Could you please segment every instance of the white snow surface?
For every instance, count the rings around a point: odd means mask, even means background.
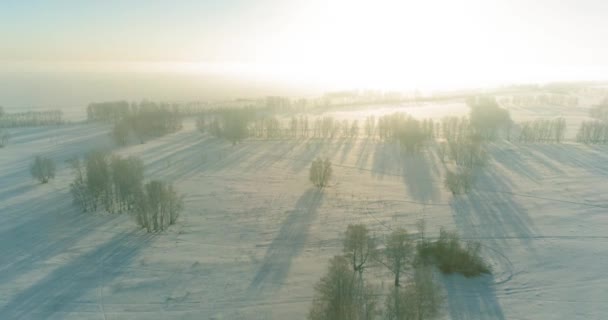
[[[312,299],[314,285],[325,272],[328,259],[341,252],[343,231],[349,223],[364,223],[380,238],[399,226],[415,234],[417,220],[425,219],[429,235],[436,236],[441,226],[458,232],[463,238],[482,241],[484,258],[492,265],[493,274],[469,280],[460,276],[439,276],[445,295],[444,319],[607,319],[608,311],[608,148],[567,142],[562,144],[525,144],[502,142],[489,145],[491,160],[477,175],[476,187],[469,195],[454,197],[442,187],[445,167],[430,148],[419,155],[400,156],[392,145],[362,138],[353,141],[337,139],[332,141],[302,140],[246,141],[235,146],[199,133],[189,121],[182,131],[144,143],[116,149],[110,141],[108,125],[78,123],[54,127],[10,129],[11,143],[0,151],[0,319],[305,319]],[[185,197],[185,209],[177,224],[164,233],[147,234],[138,228],[129,216],[82,212],[73,204],[68,186],[73,176],[65,160],[96,148],[141,157],[146,164],[146,177],[171,181]],[[308,181],[308,166],[316,156],[331,158],[334,172],[330,186],[320,193]],[[42,186],[30,177],[28,167],[36,154],[53,158],[58,166],[57,178]],[[391,278],[379,267],[370,270],[367,276],[383,289],[390,288]],[[574,109],[559,112],[568,118],[572,137],[584,112]],[[531,117],[531,112],[512,110],[516,119]]]

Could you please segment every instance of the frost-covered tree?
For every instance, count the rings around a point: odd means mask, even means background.
[[[40,156],[36,156],[33,163],[30,167],[30,172],[32,177],[36,179],[42,183],[47,183],[51,179],[55,178],[55,165],[52,159]]]
[[[324,160],[317,158],[312,164],[310,169],[309,176],[310,181],[318,188],[322,188],[326,186],[332,174],[332,170],[331,163],[328,158]]]
[[[349,260],[342,256],[336,256],[330,260],[328,270],[326,275],[322,277],[315,287],[315,291],[311,308],[308,317],[309,320],[370,320],[374,319],[377,313],[376,307],[377,303],[376,296],[370,286],[360,285],[360,283],[356,278],[355,274],[350,268]]]
[[[144,175],[144,167],[143,162],[141,159],[134,157],[123,158],[118,156],[113,156],[110,163],[113,187],[114,203],[118,211],[129,211],[134,207],[136,199],[140,192],[141,192]]]
[[[74,204],[79,205],[84,212],[94,210],[93,205],[93,200],[88,190],[86,180],[86,168],[82,162],[79,158],[72,158],[69,162],[74,174],[74,179],[72,183],[70,183],[70,192],[72,195]]]
[[[157,231],[162,231],[171,225],[175,224],[178,218],[180,213],[183,209],[183,198],[178,195],[173,186],[162,181],[155,180],[146,184],[138,197],[134,211],[135,219],[138,225],[150,232]]]
[[[93,200],[93,210],[97,210],[98,206],[101,204],[106,211],[111,211],[113,202],[112,185],[112,180],[110,164],[110,158],[107,153],[100,151],[93,151],[88,154],[85,159],[85,163],[86,185],[88,193]]]

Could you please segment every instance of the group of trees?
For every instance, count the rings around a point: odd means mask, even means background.
[[[315,320],[349,320],[353,319],[368,320],[383,318],[399,320],[412,319],[432,319],[438,316],[442,300],[441,291],[434,281],[432,270],[415,267],[414,260],[415,249],[412,240],[404,229],[398,229],[389,235],[384,249],[378,248],[378,242],[370,233],[366,225],[348,225],[345,235],[343,250],[343,255],[336,256],[330,260],[327,274],[321,278],[315,287],[315,292],[308,319]],[[379,297],[383,295],[379,289],[367,283],[364,277],[364,271],[369,267],[382,265],[386,267],[395,275],[394,285],[385,299],[385,309],[381,307]],[[405,283],[400,282],[403,273],[411,271],[411,275]]]
[[[92,151],[82,160],[76,158],[70,162],[75,175],[74,181],[69,185],[75,203],[81,207],[83,211],[95,211],[102,209],[111,213],[117,213],[128,212],[134,214],[137,223],[149,231],[160,231],[175,223],[179,214],[183,207],[182,200],[177,194],[172,186],[161,181],[151,181],[144,185],[144,169],[143,162],[134,156],[125,158],[98,151]]]
[[[469,277],[491,272],[480,256],[480,244],[471,242],[463,246],[456,234],[441,229],[439,239],[432,241],[424,238],[424,224],[421,222],[418,241],[414,239],[403,229],[399,228],[392,231],[383,242],[384,246],[380,247],[376,238],[372,236],[366,226],[361,224],[348,226],[345,235],[342,255],[336,256],[330,260],[327,274],[322,277],[315,287],[315,292],[309,314],[311,320],[373,319],[408,320],[434,319],[438,317],[443,300],[441,289],[434,280],[433,266],[437,266],[444,273],[461,273]],[[384,308],[381,308],[378,297],[383,296],[379,289],[366,282],[364,275],[366,269],[381,266],[388,268],[393,275],[393,286],[385,297]]]
[[[608,97],[599,104],[592,107],[589,112],[589,116],[596,120],[584,121],[581,124],[576,138],[578,142],[589,144],[604,144],[608,143]]]
[[[442,162],[448,160],[452,161],[458,166],[463,167],[468,170],[472,169],[475,165],[484,165],[487,160],[487,153],[484,146],[484,140],[482,136],[474,131],[468,118],[464,117],[444,117],[441,122],[441,129],[444,139],[437,144],[439,157]]]
[[[408,152],[415,152],[421,147],[423,143],[433,138],[434,136],[434,124],[432,120],[425,120],[421,121],[402,113],[395,113],[390,115],[386,115],[379,118],[376,127],[379,138],[390,141],[397,141],[404,150]]]
[[[589,109],[589,114],[592,118],[603,121],[608,121],[608,98],[606,98],[599,104],[591,107],[590,111]]]
[[[110,213],[127,212],[135,206],[135,201],[142,187],[144,176],[143,162],[139,158],[131,157],[125,158],[99,151],[92,151],[82,161],[78,158],[71,160],[71,165],[76,177],[70,186],[76,203],[85,211],[96,211],[100,208]]]
[[[469,99],[467,102],[471,110],[470,111],[469,119],[471,128],[475,134],[486,140],[494,140],[504,133],[505,135],[509,132],[512,122],[509,111],[499,106],[499,105],[493,97],[480,96]]]
[[[454,195],[465,194],[469,192],[473,186],[473,171],[469,168],[460,168],[455,171],[446,170],[446,176],[444,182],[446,188]]]
[[[34,162],[30,167],[30,172],[33,178],[37,179],[39,181],[44,184],[55,177],[55,173],[56,169],[55,165],[52,159],[40,156],[36,156]]]
[[[197,125],[200,131],[208,130],[213,136],[225,139],[229,141],[234,145],[239,142],[245,139],[249,136],[249,131],[248,127],[253,118],[254,118],[255,112],[252,108],[232,108],[228,109],[219,109],[212,113],[208,122],[207,123],[205,118],[198,118]]]
[[[228,108],[211,110],[204,114],[199,115],[196,121],[197,128],[202,132],[207,132],[219,138],[223,138],[235,144],[249,137],[260,139],[288,139],[309,138],[322,139],[345,138],[356,138],[359,134],[359,122],[355,120],[351,121],[344,119],[340,121],[330,116],[313,118],[304,115],[281,118],[263,113],[257,109],[247,107],[245,108]]]
[[[318,158],[312,162],[309,173],[309,179],[317,188],[321,188],[325,187],[328,183],[330,178],[331,178],[332,172],[331,162],[327,159],[323,160]]]
[[[62,113],[60,110],[50,110],[46,111],[32,111],[16,113],[5,113],[3,110],[0,116],[0,128],[7,128],[31,126],[37,126],[54,125],[63,124]]]
[[[537,119],[533,121],[524,122],[519,125],[519,141],[527,143],[552,142],[560,143],[564,138],[566,130],[566,123],[565,119],[560,117],[552,120],[541,119]]]
[[[180,114],[178,106],[165,103],[158,103],[145,100],[139,103],[129,103],[125,101],[91,103],[87,108],[87,116],[90,121],[101,121],[113,123],[112,137],[118,145],[127,145],[132,139],[142,143],[148,139],[160,136],[177,131],[182,128],[182,118]]]
[[[588,144],[604,144],[608,143],[608,121],[594,120],[588,121],[583,121],[580,126],[579,130],[576,137],[577,142]]]
[[[573,107],[578,105],[578,99],[576,96],[572,96],[564,94],[553,94],[548,93],[544,94],[537,94],[517,95],[500,98],[501,103],[506,104],[517,106],[551,105],[556,106],[569,107]]]

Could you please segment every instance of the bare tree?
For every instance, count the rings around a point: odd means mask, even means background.
[[[400,228],[393,231],[388,237],[386,243],[386,247],[384,252],[388,268],[394,273],[394,287],[400,287],[400,274],[410,268],[414,246],[406,230]]]
[[[362,274],[370,259],[374,257],[376,253],[376,248],[377,246],[375,240],[369,234],[369,232],[365,225],[361,224],[354,225],[350,224],[345,233],[344,246],[343,250],[346,258],[351,262],[353,272],[358,273],[360,278],[362,278]]]
[[[136,221],[141,227],[146,228],[147,232],[158,231],[162,231],[177,221],[179,214],[183,209],[183,198],[178,195],[172,186],[161,181],[154,180],[145,185],[143,190],[138,197],[134,211]]]
[[[34,162],[30,167],[30,172],[33,178],[37,179],[42,183],[47,183],[51,179],[55,178],[55,165],[52,159],[40,156],[36,156]]]
[[[356,279],[355,274],[350,268],[349,262],[345,257],[337,256],[330,260],[327,274],[321,278],[315,287],[315,293],[313,297],[313,302],[308,317],[311,320],[371,320],[375,318],[376,312],[376,296],[370,286],[359,286]]]

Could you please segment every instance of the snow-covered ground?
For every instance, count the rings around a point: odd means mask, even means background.
[[[341,252],[343,231],[349,223],[366,223],[379,238],[400,225],[415,234],[417,220],[425,219],[429,234],[437,234],[440,226],[456,230],[466,239],[480,239],[484,255],[492,265],[493,275],[470,280],[457,276],[441,276],[446,295],[445,319],[604,319],[608,317],[608,215],[608,147],[573,144],[521,144],[499,143],[489,146],[491,162],[477,174],[477,183],[470,195],[454,197],[443,189],[442,177],[445,167],[430,149],[419,155],[400,157],[392,146],[366,139],[322,141],[247,141],[236,146],[199,134],[190,122],[179,132],[140,145],[112,148],[107,126],[79,123],[56,127],[11,129],[11,143],[0,151],[0,319],[304,319],[310,306],[314,285],[325,271],[328,259]],[[185,197],[185,209],[177,225],[160,234],[144,234],[127,215],[85,214],[72,205],[68,187],[73,176],[65,161],[95,148],[113,149],[117,153],[140,156],[146,164],[146,176],[172,181]],[[329,188],[319,193],[308,181],[308,166],[317,155],[333,159],[334,177]],[[42,186],[30,178],[28,167],[35,155],[51,156],[58,165],[57,178]],[[557,114],[568,118],[571,137],[585,111],[562,109]],[[379,286],[390,287],[391,281],[380,268],[369,271]],[[543,110],[512,110],[514,118],[525,119]]]

